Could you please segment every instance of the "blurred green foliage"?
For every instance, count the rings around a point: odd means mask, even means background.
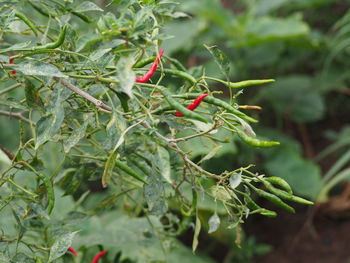
[[[339,144],[339,139],[329,139],[327,133],[332,130],[341,131],[348,128],[350,110],[349,91],[350,75],[348,69],[350,62],[349,58],[350,46],[350,1],[324,0],[292,1],[276,0],[256,1],[252,0],[240,1],[219,1],[211,0],[199,1],[183,0],[178,8],[190,15],[180,21],[172,21],[166,25],[167,32],[174,36],[163,43],[164,47],[170,50],[189,65],[196,63],[204,63],[206,70],[212,75],[222,77],[219,69],[202,50],[200,43],[217,46],[225,51],[231,62],[232,71],[230,80],[240,81],[249,78],[264,78],[271,75],[276,77],[276,83],[247,90],[240,97],[246,104],[263,105],[263,114],[259,114],[264,130],[257,129],[260,133],[282,142],[280,147],[264,151],[249,149],[244,146],[235,146],[244,149],[232,150],[230,154],[237,154],[236,158],[230,156],[231,164],[245,165],[261,158],[267,174],[281,177],[287,180],[299,194],[315,199],[323,186],[322,174],[331,167],[323,165],[318,156],[328,145]],[[331,157],[334,162],[343,155],[348,144],[344,143],[333,152]],[[226,156],[209,163],[208,166],[229,167]],[[216,89],[223,89],[218,85]],[[349,137],[343,140],[349,141]]]

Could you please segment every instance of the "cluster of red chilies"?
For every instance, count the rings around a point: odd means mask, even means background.
[[[94,257],[91,262],[92,263],[98,263],[101,257],[105,255],[108,252],[106,251],[102,251],[100,252],[94,256]],[[68,249],[69,252],[70,250],[71,254],[72,252],[74,256],[77,256],[78,255],[76,250],[70,247]]]
[[[141,77],[136,77],[136,82],[140,83],[144,83],[148,81],[153,75],[156,71],[161,58],[164,52],[163,48],[162,50],[159,51],[159,53],[155,59],[148,72]],[[202,94],[196,99],[195,99],[193,103],[187,107],[186,108],[193,111],[193,110],[197,108],[202,101],[208,94]],[[175,114],[175,116],[179,117],[183,117],[184,115],[178,111],[176,111]]]

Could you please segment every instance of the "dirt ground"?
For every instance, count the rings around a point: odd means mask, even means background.
[[[250,224],[246,227],[246,231],[256,237],[257,241],[263,243],[271,245],[274,249],[269,253],[255,259],[255,263],[350,263],[350,218],[332,218],[321,212],[316,212],[313,220],[312,225],[305,225],[306,220],[310,214],[311,211],[304,208],[299,208],[297,213],[292,215],[281,211],[276,219],[266,218],[261,217]]]

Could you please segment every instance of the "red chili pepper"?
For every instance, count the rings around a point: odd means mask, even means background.
[[[9,64],[14,64],[14,59],[13,58],[9,60]],[[13,70],[10,72],[12,75],[16,75],[16,71],[14,70]],[[13,77],[16,78],[15,76]]]
[[[193,103],[186,107],[188,109],[192,111],[196,109],[200,104],[205,97],[209,95],[207,94],[203,94],[201,95],[193,101]],[[179,117],[183,117],[184,115],[178,111],[176,111],[175,114],[175,116]]]
[[[164,49],[160,50],[158,55],[157,56],[155,60],[152,64],[150,68],[146,74],[145,74],[141,77],[136,77],[136,82],[140,83],[144,83],[148,81],[150,79],[157,69],[159,63],[163,53],[164,53]]]
[[[77,256],[78,255],[76,250],[70,247],[68,249],[69,252],[70,250],[71,254],[72,252],[74,256]]]
[[[97,254],[95,256],[92,260],[91,263],[98,263],[101,257],[105,255],[107,252],[108,251],[102,251]]]

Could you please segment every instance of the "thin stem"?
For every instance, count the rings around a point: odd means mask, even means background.
[[[189,140],[197,137],[202,136],[209,133],[214,130],[223,125],[223,122],[219,122],[221,123],[215,123],[209,130],[205,131],[195,134],[180,138],[169,139],[170,142],[179,142]]]
[[[2,115],[16,118],[28,123],[34,126],[35,126],[35,123],[32,121],[24,117],[21,113],[17,113],[6,111],[0,110],[0,115]]]
[[[0,91],[0,96],[18,87],[22,85],[22,83],[17,83],[13,85]]]
[[[89,94],[80,89],[64,79],[55,78],[58,79],[59,79],[62,84],[63,85],[74,92],[91,102],[96,105],[96,107],[100,109],[105,112],[110,113],[112,110],[113,109],[109,106],[103,103],[102,101],[95,98]]]
[[[12,179],[8,178],[7,179],[8,183],[9,182],[22,191],[30,195],[34,198],[38,197],[37,196],[37,195],[27,190],[13,181]]]

